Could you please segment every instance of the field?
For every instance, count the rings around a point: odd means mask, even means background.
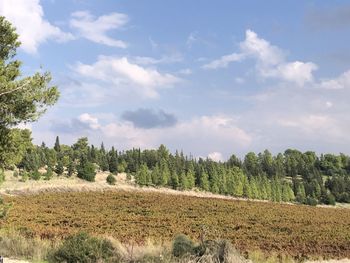
[[[208,238],[223,238],[231,240],[235,247],[242,251],[261,250],[269,253],[274,252],[291,255],[298,258],[322,256],[328,258],[342,258],[350,256],[350,209],[319,208],[296,205],[226,200],[225,199],[203,198],[157,193],[150,193],[138,191],[106,191],[104,192],[83,192],[49,193],[11,197],[6,197],[6,201],[12,202],[13,206],[7,219],[1,223],[2,229],[16,229],[28,236],[37,236],[50,239],[60,238],[79,231],[86,231],[90,233],[112,236],[126,243],[141,243],[150,238],[159,242],[171,240],[178,233],[183,233],[197,239],[203,234]]]

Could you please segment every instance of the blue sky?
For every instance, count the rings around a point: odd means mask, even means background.
[[[61,95],[59,103],[49,110],[43,118],[29,126],[33,132],[34,142],[52,144],[56,135],[60,136],[62,143],[71,144],[82,136],[88,136],[91,143],[99,145],[102,141],[121,150],[133,147],[156,148],[163,142],[172,150],[178,149],[196,156],[208,156],[216,160],[225,159],[233,152],[241,156],[250,151],[263,151],[266,147],[275,153],[290,148],[320,152],[350,153],[350,118],[348,113],[350,109],[350,5],[348,1],[193,1],[169,0],[127,1],[107,0],[103,1],[71,0],[0,0],[0,14],[5,16],[17,27],[22,43],[18,56],[23,62],[23,74],[31,74],[41,68],[52,72],[54,84],[58,85]]]

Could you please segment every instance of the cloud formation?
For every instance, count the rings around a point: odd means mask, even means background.
[[[58,42],[65,42],[74,39],[74,36],[70,33],[64,32],[58,27],[53,25],[44,18],[44,12],[39,0],[0,0],[0,15],[4,16],[16,27],[19,38],[22,44],[21,47],[26,53],[36,53],[39,45],[49,40],[54,40]]]
[[[78,31],[79,36],[83,37],[93,42],[113,47],[124,48],[128,47],[124,41],[115,39],[107,35],[108,32],[114,29],[120,29],[128,23],[129,19],[127,15],[120,13],[112,13],[107,15],[103,15],[97,18],[88,11],[78,11],[73,13],[70,22],[70,26]]]
[[[154,111],[156,110],[148,109],[140,108],[140,109],[133,111],[126,111],[122,114],[122,118],[123,120],[131,122],[135,127],[140,128],[148,129],[155,128],[169,127],[173,126],[177,123],[177,119],[173,114],[167,113],[162,110]]]
[[[171,86],[180,81],[180,79],[169,73],[160,73],[157,69],[153,68],[143,67],[137,64],[130,62],[127,57],[116,57],[100,56],[96,62],[90,65],[88,64],[78,63],[75,69],[77,73],[84,77],[101,81],[119,89],[124,88],[137,90],[142,96],[149,98],[154,98],[158,96],[158,90]]]
[[[265,78],[272,78],[294,83],[301,86],[308,82],[313,82],[313,71],[317,70],[317,65],[311,62],[300,62],[302,61],[287,62],[283,51],[279,48],[270,44],[267,40],[260,38],[253,30],[246,30],[246,37],[244,41],[239,44],[240,52],[222,56],[222,57],[202,66],[205,69],[215,69],[227,67],[230,63],[242,61],[250,58],[256,60],[256,69],[260,77]]]

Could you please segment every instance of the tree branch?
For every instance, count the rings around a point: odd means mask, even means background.
[[[14,92],[23,88],[29,84],[30,82],[31,81],[27,81],[27,82],[20,86],[12,90],[6,91],[2,93],[0,93],[0,97],[7,94]]]

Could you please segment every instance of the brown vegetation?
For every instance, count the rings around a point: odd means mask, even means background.
[[[183,233],[193,238],[198,239],[203,231],[208,239],[223,238],[232,241],[233,245],[241,251],[261,250],[269,253],[273,252],[291,255],[298,258],[323,256],[330,258],[350,257],[350,209],[332,209],[269,203],[224,200],[160,194],[156,193],[128,192],[122,191],[118,192],[108,191],[106,192],[85,192],[57,193],[12,197],[6,197],[7,201],[14,203],[7,219],[1,223],[1,228],[14,228],[27,236],[36,236],[46,239],[54,239],[64,237],[79,231],[112,236],[123,242],[140,244],[149,238],[162,242],[170,241],[178,233]]]

